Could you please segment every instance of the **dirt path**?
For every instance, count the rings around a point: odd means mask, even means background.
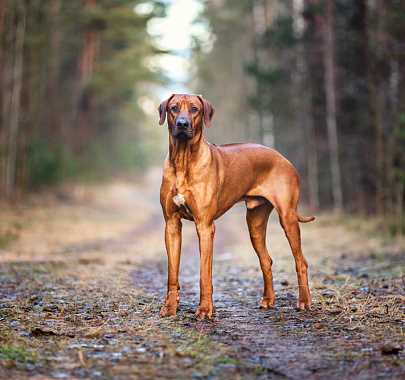
[[[278,296],[274,310],[264,311],[257,308],[262,288],[262,279],[257,260],[249,242],[243,207],[237,206],[217,223],[214,271],[214,300],[217,311],[214,322],[198,321],[193,316],[198,300],[198,255],[195,232],[191,223],[185,223],[181,273],[182,298],[177,318],[161,319],[158,315],[166,280],[166,260],[163,243],[163,227],[157,195],[159,174],[153,171],[141,184],[114,184],[100,189],[76,188],[49,199],[35,200],[19,210],[4,209],[0,223],[0,232],[13,237],[0,250],[0,378],[68,379],[75,378],[106,379],[149,379],[156,378],[181,379],[309,379],[374,378],[399,379],[405,377],[404,326],[405,298],[404,289],[405,247],[371,236],[366,230],[343,225],[339,219],[321,216],[318,222],[303,226],[304,251],[310,264],[311,286],[314,298],[313,311],[301,312],[295,310],[296,284],[293,259],[275,214],[271,218],[268,241],[274,262],[275,289]]]

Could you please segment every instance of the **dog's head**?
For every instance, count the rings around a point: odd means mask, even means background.
[[[158,109],[160,117],[159,123],[160,125],[164,124],[167,114],[167,119],[169,131],[174,138],[185,141],[191,139],[202,131],[203,124],[207,127],[211,127],[211,121],[214,113],[214,109],[211,104],[200,95],[177,94],[173,94],[166,100],[161,103]]]

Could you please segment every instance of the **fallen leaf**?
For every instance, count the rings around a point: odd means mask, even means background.
[[[336,315],[341,314],[342,310],[335,308],[337,309],[332,309],[328,310],[328,313],[334,315]]]
[[[315,323],[314,326],[314,328],[320,330],[320,329],[324,329],[325,327],[325,325],[321,323]]]
[[[35,337],[44,336],[54,336],[59,335],[54,331],[50,329],[40,327],[36,327],[31,330],[31,335]]]
[[[105,330],[104,330],[103,326],[101,326],[91,329],[84,334],[85,337],[88,338],[94,338],[99,337],[104,334]]]
[[[81,364],[83,367],[87,367],[87,365],[85,361],[85,357],[84,356],[83,351],[79,350],[78,353],[79,360]]]
[[[385,355],[397,355],[402,349],[402,347],[401,346],[388,343],[388,344],[383,345],[380,349],[382,354]]]

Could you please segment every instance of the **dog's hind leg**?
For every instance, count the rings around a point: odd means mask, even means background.
[[[307,271],[308,265],[306,260],[303,255],[301,247],[301,243],[300,230],[298,222],[298,218],[296,210],[290,209],[281,209],[279,212],[280,222],[284,230],[292,251],[295,260],[299,291],[299,298],[296,306],[301,310],[309,309],[311,305],[311,297],[308,282],[308,276]]]
[[[300,310],[310,309],[312,301],[308,283],[308,265],[306,260],[303,255],[301,245],[301,239],[299,223],[301,217],[297,214],[297,207],[299,195],[299,191],[296,187],[294,191],[279,193],[271,200],[278,212],[281,225],[287,238],[293,255],[295,260],[299,291],[297,306]]]
[[[308,222],[314,219],[313,217],[307,218],[299,216],[297,209],[300,191],[299,186],[299,180],[298,175],[295,170],[288,171],[284,166],[284,171],[274,172],[274,178],[269,182],[268,187],[269,191],[262,195],[273,204],[279,215],[280,223],[288,240],[295,262],[298,281],[299,293],[297,307],[301,310],[309,309],[312,303],[310,291],[308,283],[308,264],[302,253],[299,222]]]
[[[273,207],[267,200],[266,203],[260,205],[253,208],[249,208],[249,202],[246,203],[248,208],[247,211],[246,218],[249,230],[250,238],[254,249],[259,258],[261,269],[263,274],[264,286],[263,296],[260,302],[260,307],[267,309],[274,305],[275,297],[273,287],[272,268],[272,260],[269,255],[266,245],[266,230],[268,219]]]

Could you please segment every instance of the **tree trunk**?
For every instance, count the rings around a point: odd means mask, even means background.
[[[2,88],[3,82],[3,73],[4,63],[3,59],[4,57],[5,51],[3,48],[4,41],[3,40],[4,25],[5,21],[6,9],[7,4],[6,0],[0,0],[0,88]],[[1,141],[1,136],[2,116],[1,111],[0,113],[0,143]],[[0,90],[0,110],[2,109],[2,93]]]
[[[257,18],[258,14],[263,14],[263,6],[257,2],[252,5],[251,10],[253,33],[253,39],[252,43],[253,49],[253,62],[257,70],[260,71],[261,67],[260,55],[258,46],[259,42],[260,34],[262,32],[263,26]],[[260,81],[256,79],[255,87],[256,107],[256,112],[258,121],[259,141],[262,145],[264,142],[264,137],[265,133],[264,128],[264,121],[263,108],[261,102],[262,85],[261,85]]]
[[[72,124],[75,125],[76,130],[72,138],[72,145],[76,151],[80,150],[88,141],[91,134],[91,114],[93,101],[92,96],[86,89],[93,75],[98,54],[99,48],[99,32],[91,26],[88,26],[84,33],[84,43],[81,55],[79,59],[79,72],[77,85],[74,94],[74,100],[75,104]],[[97,0],[85,0],[85,7],[91,9],[97,5]]]
[[[5,158],[5,150],[4,152],[6,135],[5,131],[6,119],[6,96],[5,98],[6,88],[5,80],[6,72],[6,54],[7,50],[6,48],[5,27],[5,19],[7,3],[7,0],[0,0],[0,195],[3,191],[5,186],[5,169],[6,165]]]
[[[98,32],[90,27],[88,29],[85,33],[84,47],[80,61],[80,76],[81,82],[83,86],[89,81],[93,73],[97,55],[98,49]],[[92,8],[96,6],[96,0],[86,0],[86,8]]]
[[[300,59],[302,60],[303,71],[302,90],[306,92],[309,96],[302,100],[305,104],[302,111],[302,118],[304,122],[304,127],[306,143],[306,160],[307,172],[308,194],[309,205],[312,210],[318,210],[320,206],[319,191],[319,177],[318,156],[317,137],[315,132],[316,116],[314,104],[314,84],[317,80],[312,75],[314,69],[317,70],[318,51],[313,47],[316,46],[316,31],[315,18],[311,16],[310,20],[304,20],[305,24],[305,35],[302,49],[299,50]],[[308,9],[312,5],[312,0],[305,0],[304,5],[304,9]]]
[[[307,177],[309,196],[309,205],[312,210],[318,210],[320,206],[319,193],[319,184],[318,155],[317,150],[316,137],[314,129],[314,120],[309,112],[305,112],[304,126],[307,143],[306,142],[307,172]]]
[[[60,25],[60,16],[61,0],[51,0],[49,5],[50,25],[50,44],[49,63],[47,83],[47,95],[50,103],[50,107],[47,111],[47,136],[59,136],[62,130],[60,112],[61,112],[60,107],[58,92],[60,57],[60,53],[61,33],[59,25]]]
[[[391,213],[396,217],[394,221],[397,226],[397,234],[405,236],[405,147],[405,57],[403,50],[402,36],[405,31],[405,24],[397,34],[393,36],[393,49],[394,53],[392,58],[396,63],[392,65],[391,80],[391,101],[393,105],[394,121],[394,130],[389,135],[389,144],[386,150],[390,152],[389,156],[391,160],[388,164],[387,170],[389,174],[389,180],[388,185],[391,190],[392,204]]]
[[[377,0],[377,32],[376,36],[377,40],[376,48],[377,62],[377,71],[376,73],[377,77],[376,90],[374,95],[376,139],[376,165],[377,169],[376,196],[376,208],[378,213],[383,214],[385,209],[384,204],[384,134],[384,104],[385,94],[383,82],[384,81],[383,74],[379,71],[382,69],[380,62],[382,62],[384,58],[384,45],[385,41],[384,24],[385,13],[384,0]]]
[[[339,153],[338,136],[336,110],[337,105],[336,92],[336,76],[335,53],[335,35],[334,31],[335,25],[335,12],[333,0],[327,0],[325,5],[324,28],[324,60],[325,82],[326,104],[326,119],[328,135],[328,139],[330,154],[330,159],[332,182],[332,190],[334,209],[339,212],[343,207],[343,200],[340,168]]]
[[[19,1],[17,7],[17,17],[15,29],[15,43],[13,68],[12,75],[13,81],[11,95],[9,126],[8,139],[7,164],[6,171],[6,196],[9,197],[14,195],[15,189],[17,166],[18,134],[19,130],[20,108],[23,67],[23,55],[25,35],[26,13],[24,1]]]
[[[385,69],[384,56],[384,50],[385,38],[384,27],[385,11],[384,0],[377,0],[376,6],[375,10],[368,12],[368,24],[371,25],[368,38],[369,62],[368,84],[369,90],[369,106],[375,139],[375,151],[376,157],[375,161],[376,173],[375,184],[376,182],[376,189],[375,208],[378,214],[383,214],[385,201],[384,198],[384,113],[385,95],[384,76]]]

